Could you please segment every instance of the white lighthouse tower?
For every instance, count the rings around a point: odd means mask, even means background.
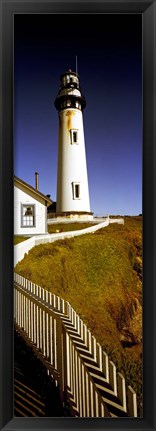
[[[68,216],[81,219],[92,219],[93,215],[90,211],[90,207],[88,183],[86,158],[82,112],[86,105],[85,100],[81,93],[79,85],[79,77],[77,73],[73,72],[70,69],[60,77],[61,83],[58,95],[55,101],[55,106],[58,111],[59,119],[58,157],[57,197],[56,210],[57,214],[64,216]]]

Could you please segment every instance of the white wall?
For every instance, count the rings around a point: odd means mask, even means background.
[[[29,234],[27,235],[42,234],[47,233],[47,212],[46,207],[42,200],[39,197],[39,200],[36,200],[32,193],[28,194],[25,192],[24,187],[20,186],[20,188],[16,186],[14,186],[14,234],[16,235]],[[35,217],[36,223],[35,227],[21,227],[21,204],[26,204],[30,205],[34,204],[35,206]]]
[[[89,190],[88,185],[87,169],[85,147],[83,123],[83,118],[82,113],[79,109],[74,109],[69,108],[64,110],[59,113],[59,140],[58,163],[57,193],[57,212],[80,211],[90,212]],[[72,186],[72,182],[80,183],[80,199],[73,199]],[[78,143],[72,144],[71,145],[70,130],[74,129],[78,130]]]

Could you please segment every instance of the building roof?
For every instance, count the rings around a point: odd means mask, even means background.
[[[50,198],[40,192],[35,188],[30,185],[16,176],[14,174],[14,180],[17,184],[21,184],[22,185],[27,189],[31,191],[33,191],[34,194],[36,194],[36,197],[39,197],[46,201],[48,206],[52,204],[53,202]]]

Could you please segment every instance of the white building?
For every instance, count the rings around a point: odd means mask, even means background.
[[[93,217],[90,211],[90,206],[88,181],[84,134],[82,111],[86,105],[85,100],[81,93],[79,83],[79,79],[78,75],[70,70],[69,70],[61,76],[61,84],[59,92],[55,102],[55,106],[58,111],[59,117],[58,159],[57,195],[56,213],[63,216],[71,216],[71,217],[92,219]]]
[[[43,234],[47,233],[47,207],[52,204],[52,200],[47,196],[38,191],[38,175],[36,172],[36,189],[22,180],[14,176],[14,234],[17,235],[28,235],[28,236],[32,235]]]

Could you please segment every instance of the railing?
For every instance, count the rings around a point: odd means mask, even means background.
[[[94,337],[80,318],[73,309],[69,303],[57,296],[15,273],[14,278],[14,319],[17,328],[21,334],[31,346],[37,355],[42,360],[48,371],[53,377],[59,386],[61,399],[63,403],[69,402],[71,410],[75,416],[86,417],[137,417],[137,409],[136,394],[129,385],[126,391],[125,380],[121,373],[117,373],[115,365],[108,357]]]
[[[107,219],[90,227],[74,231],[70,231],[59,233],[50,234],[33,236],[33,237],[26,240],[14,246],[14,268],[18,262],[24,258],[24,255],[28,253],[32,247],[33,247],[40,244],[50,243],[67,238],[70,238],[78,236],[89,233],[93,233],[102,228],[106,227],[111,223],[115,223],[124,224],[124,219],[111,219],[107,218]]]

